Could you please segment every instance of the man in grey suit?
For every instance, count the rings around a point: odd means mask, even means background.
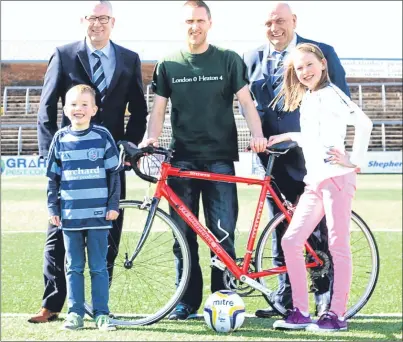
[[[345,72],[333,47],[328,45],[303,38],[295,33],[297,18],[286,2],[271,3],[265,23],[268,43],[244,54],[244,60],[248,68],[248,74],[250,82],[250,88],[255,100],[255,104],[261,119],[264,136],[268,138],[272,135],[288,132],[300,132],[299,109],[292,112],[284,112],[279,105],[273,109],[271,103],[281,87],[282,82],[283,62],[288,54],[297,44],[309,42],[318,45],[322,50],[327,61],[329,74],[331,81],[350,97],[349,91],[345,76]],[[306,173],[304,157],[301,150],[298,146],[276,160],[273,170],[274,179],[281,191],[290,202],[295,203],[303,192],[305,185],[302,180]],[[311,291],[315,293],[316,312],[318,316],[328,309],[331,297],[332,277],[332,270],[326,276],[312,279]],[[327,230],[324,218],[308,241],[315,250],[319,250],[328,254]],[[288,276],[280,275],[276,298],[284,307],[292,309],[291,291]],[[273,235],[273,262],[277,267],[285,264],[281,244],[281,238],[284,233],[284,229],[277,229]],[[258,317],[271,317],[278,314],[272,309],[255,311]],[[267,164],[268,158],[267,154],[258,154],[264,168]],[[279,211],[276,206],[272,205],[274,215]]]
[[[53,137],[58,128],[57,121],[57,104],[60,98],[64,107],[66,92],[73,86],[80,84],[86,84],[92,86],[96,91],[96,103],[98,111],[91,121],[107,128],[115,140],[128,140],[136,144],[142,140],[146,127],[147,106],[144,97],[141,70],[141,64],[138,54],[114,43],[109,38],[115,22],[112,10],[112,4],[108,1],[93,1],[84,9],[81,21],[85,29],[85,39],[56,48],[50,59],[45,76],[38,115],[38,139],[40,156],[46,157]],[[66,296],[66,283],[64,271],[64,258],[65,252],[61,230],[49,223],[44,254],[44,277],[45,287],[41,310],[28,321],[32,323],[43,323],[56,319],[64,304]],[[121,213],[110,231],[107,261],[110,281],[112,278],[113,264],[117,255],[123,222],[123,213]],[[120,174],[121,182],[121,198],[125,198],[125,174],[123,170]],[[69,119],[63,113],[61,127],[69,125]],[[124,121],[126,110],[131,114],[125,129]]]

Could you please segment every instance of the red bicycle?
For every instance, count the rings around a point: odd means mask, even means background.
[[[257,179],[195,171],[185,171],[171,166],[172,150],[161,148],[148,147],[140,149],[127,142],[120,142],[122,147],[135,172],[142,180],[157,184],[153,197],[142,201],[122,200],[120,204],[125,216],[123,232],[117,258],[114,267],[113,283],[110,289],[110,307],[115,316],[115,323],[122,325],[145,325],[155,323],[171,312],[183,295],[189,281],[190,263],[189,248],[184,235],[170,216],[159,207],[161,198],[165,199],[178,213],[206,244],[212,253],[211,267],[217,267],[224,271],[224,279],[227,287],[243,296],[247,296],[256,290],[260,292],[271,306],[282,315],[286,314],[286,308],[275,301],[275,295],[278,284],[277,275],[288,272],[286,266],[272,267],[272,233],[281,224],[289,224],[295,207],[281,194],[270,175],[276,157],[297,146],[295,142],[285,142],[270,147],[270,155],[264,179]],[[168,177],[190,178],[213,181],[241,183],[261,187],[255,215],[248,236],[243,256],[234,260],[225,251],[218,240],[183,203],[178,196],[166,183]],[[356,213],[352,212],[351,241],[353,260],[353,280],[346,318],[353,316],[364,306],[371,296],[376,285],[379,271],[379,263],[378,248],[372,233],[365,223]],[[307,275],[320,277],[329,272],[331,262],[329,256],[306,243],[305,247]],[[267,196],[271,196],[281,212],[271,220],[263,231],[255,248],[258,231]],[[156,155],[162,156],[166,159],[160,162],[160,177],[156,178],[141,171],[138,166],[140,158],[149,158]],[[176,276],[173,248],[175,240],[180,247],[183,268],[181,276]]]

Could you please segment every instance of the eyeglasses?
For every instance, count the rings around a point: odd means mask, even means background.
[[[101,24],[107,24],[112,17],[108,16],[85,16],[85,19],[91,23],[95,23],[97,19]]]

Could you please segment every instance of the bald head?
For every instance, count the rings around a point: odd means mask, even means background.
[[[294,31],[296,27],[297,17],[292,11],[288,3],[284,2],[277,2],[273,3],[270,3],[265,23],[266,29],[266,35],[268,39],[271,43],[275,47],[276,51],[282,51],[286,49],[289,44],[292,40],[294,35]]]
[[[288,12],[291,14],[293,14],[290,5],[286,2],[279,2],[275,1],[277,2],[269,2],[268,8],[268,12],[270,13],[279,11],[282,12]]]

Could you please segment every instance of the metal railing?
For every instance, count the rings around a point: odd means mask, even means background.
[[[363,105],[363,87],[381,87],[381,96],[382,106],[383,112],[386,112],[387,103],[386,94],[386,88],[390,86],[398,86],[403,87],[403,82],[393,82],[377,83],[371,82],[369,83],[348,83],[349,87],[358,87],[358,94],[359,98],[358,100],[358,104],[362,109]],[[5,86],[3,94],[3,114],[7,114],[7,96],[8,90],[25,90],[25,114],[29,113],[30,107],[29,94],[30,90],[34,90],[42,89],[42,86]],[[147,110],[150,110],[150,104],[152,96],[151,91],[151,84],[146,86],[146,98]],[[170,108],[170,103],[168,105]]]
[[[152,109],[150,105],[151,100],[153,96],[154,95],[150,92],[152,85],[150,84],[149,83],[146,87],[146,98],[147,110],[149,111]],[[168,100],[167,106],[167,110],[169,113],[170,115],[172,107],[172,106],[170,98]]]
[[[398,86],[403,87],[403,83],[401,82],[392,82],[378,83],[372,82],[364,83],[366,82],[362,83],[348,83],[349,88],[350,87],[358,87],[358,94],[359,98],[358,100],[358,104],[360,108],[363,108],[363,87],[381,87],[381,95],[382,109],[385,114],[387,105],[386,92],[386,88],[392,86]],[[149,84],[146,88],[146,93],[147,109],[150,110],[150,104],[152,96],[151,91],[150,93],[151,88],[151,84]],[[169,107],[170,105],[170,101],[168,105]]]
[[[394,120],[388,121],[384,121],[374,120],[376,121],[372,121],[374,126],[379,125],[381,125],[381,132],[382,150],[385,151],[386,151],[386,130],[385,126],[390,125],[402,125],[403,123],[403,121]]]
[[[20,155],[23,146],[22,131],[23,128],[36,128],[37,126],[33,124],[2,124],[1,127],[4,128],[18,128],[17,145],[17,155]],[[391,125],[403,125],[403,121],[399,121],[397,120],[395,121],[373,121],[373,125],[376,126],[380,125],[381,127],[381,134],[382,150],[385,151],[387,150],[386,139],[386,128],[384,127]]]
[[[22,136],[22,129],[25,128],[36,128],[37,126],[33,124],[1,124],[1,128],[18,128],[17,143],[17,154],[18,156],[21,154],[22,150],[23,143]]]
[[[375,87],[380,86],[381,90],[383,112],[386,112],[386,107],[387,103],[386,98],[386,87],[391,86],[402,86],[403,83],[399,82],[391,82],[389,83],[350,83],[349,86],[358,86],[359,100],[359,105],[362,109],[363,104],[362,87],[369,86]],[[7,96],[9,90],[25,90],[25,114],[29,113],[30,106],[29,95],[30,90],[43,88],[39,86],[7,86],[4,88],[3,103],[3,114],[6,115],[7,111]],[[18,148],[18,156],[21,152],[23,143],[22,138],[22,128],[36,128],[36,125],[32,124],[2,124],[1,128],[18,128],[18,136],[17,140]],[[379,120],[374,120],[373,125],[381,125],[382,149],[386,152],[386,125],[402,125],[402,121],[396,120],[383,121]],[[146,101],[148,110],[151,110],[150,105],[152,94],[150,93],[151,85],[146,86]],[[170,100],[168,104],[170,114],[171,105]]]
[[[7,96],[8,90],[25,90],[25,114],[29,114],[28,113],[30,109],[30,103],[29,98],[30,94],[30,90],[38,90],[44,88],[41,86],[7,86],[4,88],[3,97],[3,114],[5,115],[7,112]]]
[[[381,87],[381,96],[382,106],[383,112],[386,112],[387,101],[386,96],[386,87],[391,86],[398,86],[402,87],[403,83],[401,82],[378,83],[377,83],[372,82],[370,83],[349,83],[348,85],[350,88],[355,86],[358,87],[359,98],[358,102],[359,108],[363,108],[363,95],[362,87]]]

